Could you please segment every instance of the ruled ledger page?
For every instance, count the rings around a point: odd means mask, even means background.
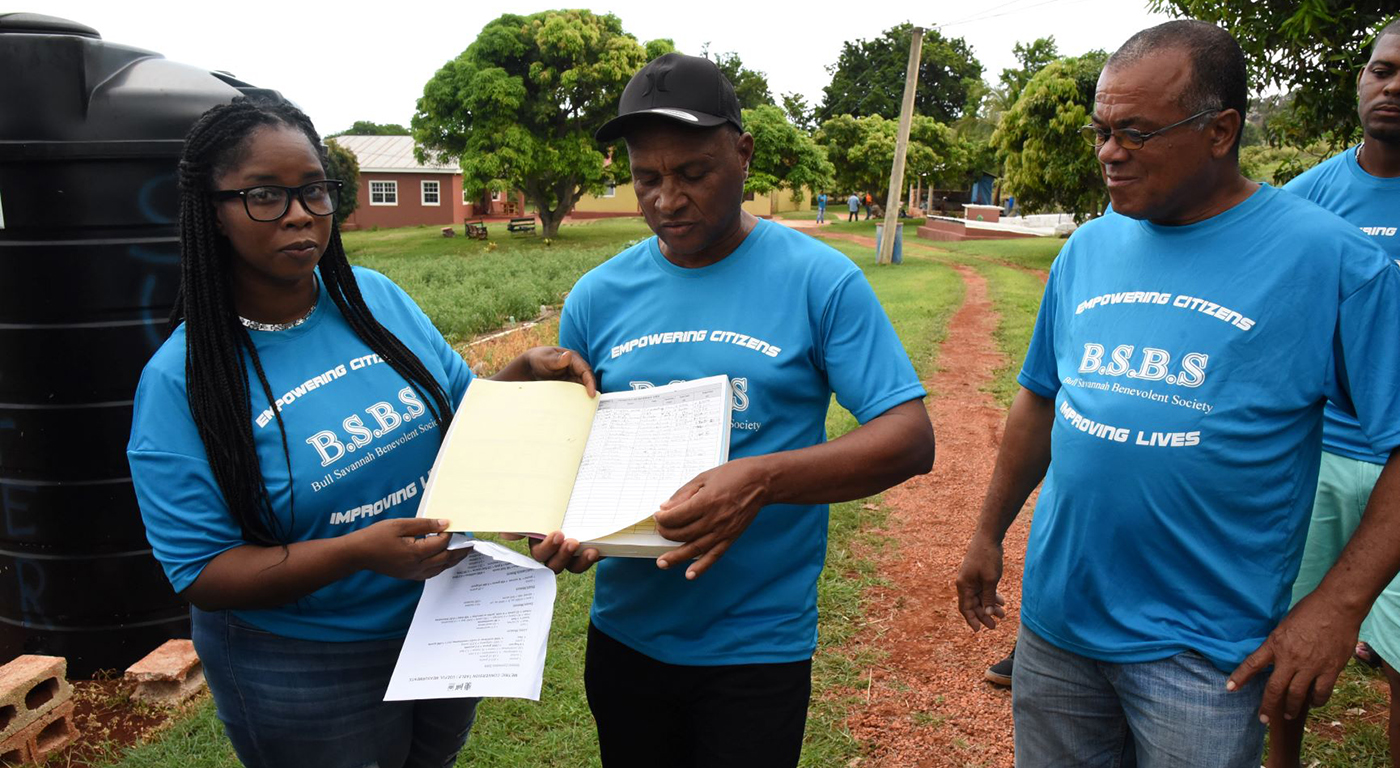
[[[566,537],[587,541],[637,526],[658,511],[659,505],[693,477],[727,461],[732,393],[726,375],[632,391],[609,393],[600,397],[561,527]]]

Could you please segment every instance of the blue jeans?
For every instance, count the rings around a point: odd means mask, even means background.
[[[1265,728],[1257,718],[1266,678],[1260,675],[1236,692],[1225,691],[1228,676],[1194,651],[1155,661],[1118,664],[1098,661],[1060,649],[1022,626],[1017,643],[1012,687],[1016,765],[1028,768],[1073,767],[1093,768],[1191,766],[1195,768],[1259,768]]]
[[[224,611],[206,612],[192,607],[192,637],[219,714],[240,761],[251,768],[444,768],[452,765],[466,741],[478,699],[450,699],[396,702],[382,701],[403,640],[325,642],[294,639],[263,631]]]

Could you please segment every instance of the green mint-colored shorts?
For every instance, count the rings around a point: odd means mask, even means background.
[[[1358,526],[1373,487],[1381,472],[1383,466],[1323,451],[1314,506],[1304,554],[1292,594],[1293,605],[1315,589],[1336,560]],[[1388,585],[1371,609],[1361,628],[1360,639],[1366,642],[1392,666],[1400,665],[1400,577]]]

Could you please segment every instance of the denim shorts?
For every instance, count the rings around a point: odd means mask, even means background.
[[[1267,676],[1260,674],[1236,692],[1226,691],[1227,675],[1195,652],[1180,653],[1164,659],[1138,663],[1106,663],[1057,648],[1022,625],[1017,643],[1012,687],[1016,765],[1027,768],[1097,768],[1190,766],[1194,768],[1259,768],[1265,729],[1257,717]]]
[[[329,642],[292,639],[262,630],[225,611],[206,612],[192,607],[192,637],[221,721],[240,761],[250,768],[443,768],[452,765],[467,739],[478,699],[451,699],[396,702],[382,701],[403,639],[357,642]]]

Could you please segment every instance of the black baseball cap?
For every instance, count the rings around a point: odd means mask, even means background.
[[[670,119],[682,124],[700,127],[713,127],[727,122],[742,130],[740,106],[732,85],[714,63],[705,58],[669,52],[653,60],[632,77],[622,94],[617,117],[604,124],[594,135],[599,142],[611,142],[623,136],[629,123],[640,117],[652,115]]]

